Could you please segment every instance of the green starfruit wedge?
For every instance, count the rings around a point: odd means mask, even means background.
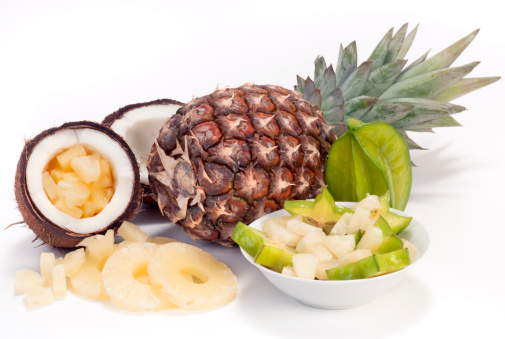
[[[398,234],[408,227],[412,220],[412,217],[402,216],[390,211],[390,202],[389,204],[390,192],[388,191],[378,198],[381,205],[379,212],[380,216],[388,223],[394,233]]]
[[[292,215],[300,215],[309,223],[320,227],[324,227],[329,225],[333,226],[341,217],[346,212],[350,212],[350,209],[342,206],[337,206],[333,198],[328,189],[323,188],[322,192],[316,197],[314,201],[298,200],[284,202],[284,208]]]
[[[241,222],[238,222],[233,231],[231,238],[246,252],[253,258],[257,256],[263,246],[265,239],[267,239],[267,234],[246,225]]]
[[[347,264],[330,269],[326,271],[327,275],[330,280],[345,280],[362,279],[370,277],[376,275],[380,273],[380,269],[378,264],[374,256],[370,256],[352,263]]]
[[[375,275],[380,275],[393,272],[403,268],[410,264],[410,258],[409,253],[407,248],[403,248],[398,250],[382,254],[376,254],[375,256],[377,263],[379,267],[379,272]]]
[[[348,130],[334,142],[330,150],[325,175],[329,191],[334,199],[342,201],[358,201],[370,194],[382,196],[386,191],[390,192],[389,206],[400,210],[404,210],[409,199],[412,182],[412,173],[409,149],[405,139],[389,124],[382,122],[363,123],[355,118],[347,118]]]

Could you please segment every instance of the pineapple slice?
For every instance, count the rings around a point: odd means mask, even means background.
[[[313,280],[316,275],[316,268],[318,260],[313,254],[307,253],[299,253],[294,255],[292,259],[294,271],[297,277],[307,279]]]
[[[86,155],[86,151],[84,147],[82,145],[78,144],[71,148],[56,156],[56,158],[59,164],[63,170],[67,170],[70,169],[71,163],[73,158],[77,157],[84,156]]]
[[[50,252],[45,252],[47,253],[42,253],[40,257],[40,269],[41,275],[44,279],[44,286],[51,286],[52,284],[52,271],[54,267],[56,264],[56,259],[54,253]]]
[[[64,268],[66,276],[70,278],[74,277],[80,271],[84,264],[86,260],[86,256],[84,248],[79,248],[79,249],[69,252],[64,256],[63,261]]]
[[[154,286],[160,288],[165,298],[174,304],[184,309],[201,310],[210,309],[224,304],[232,300],[236,296],[237,278],[229,268],[210,254],[194,246],[178,242],[173,242],[159,246],[148,266],[149,279]],[[189,275],[196,277],[196,279],[188,279]]]
[[[47,288],[37,285],[33,285],[26,288],[25,294],[25,298],[28,309],[32,309],[47,306],[53,303],[53,296],[51,292]]]
[[[126,221],[124,221],[121,225],[118,230],[118,234],[122,236],[125,240],[141,242],[143,242],[147,241],[148,237],[147,233],[143,231],[136,225],[130,222]]]
[[[70,166],[83,181],[87,184],[92,182],[97,181],[100,175],[100,156],[97,154],[92,154],[94,155],[80,156],[72,158]]]
[[[156,244],[141,242],[131,242],[114,253],[106,263],[102,272],[105,292],[115,306],[125,310],[134,312],[149,311],[158,311],[174,307],[174,305],[163,298],[159,289],[155,288],[150,284],[149,277],[147,273],[147,267],[154,253],[159,248]]]
[[[53,290],[53,294],[55,298],[62,298],[66,296],[67,292],[67,286],[66,281],[65,268],[63,264],[58,264],[53,267],[52,274]]]
[[[29,269],[22,269],[15,272],[15,289],[18,294],[25,294],[27,289],[33,286],[44,286],[45,279],[37,272],[33,271]]]
[[[156,236],[154,237],[150,237],[145,241],[156,244],[161,245],[173,242],[177,242],[177,240],[171,238],[160,236]]]
[[[100,300],[108,300],[108,298],[104,291],[102,273],[100,269],[101,267],[100,262],[92,258],[88,258],[83,265],[80,271],[74,276],[69,279],[72,290],[77,294],[84,296],[91,299]]]

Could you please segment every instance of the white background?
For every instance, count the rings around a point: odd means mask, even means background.
[[[505,80],[454,101],[469,109],[455,116],[464,127],[439,129],[433,134],[411,136],[429,150],[411,152],[414,163],[412,194],[406,211],[426,226],[432,239],[429,252],[396,288],[366,306],[346,311],[325,311],[304,306],[277,291],[240,256],[239,250],[201,243],[196,243],[229,265],[239,278],[238,295],[232,303],[216,310],[198,313],[177,310],[154,314],[133,314],[122,312],[106,304],[87,300],[72,295],[44,309],[26,311],[22,297],[14,295],[14,272],[22,268],[38,269],[39,254],[49,248],[31,242],[34,237],[28,227],[16,226],[3,230],[7,225],[22,220],[14,200],[14,177],[16,165],[25,140],[46,129],[68,121],[83,120],[101,121],[106,115],[125,105],[168,97],[185,102],[213,91],[217,85],[235,87],[247,82],[281,85],[291,89],[296,82],[296,75],[312,75],[316,55],[324,55],[328,63],[336,61],[339,45],[357,41],[360,61],[364,61],[388,29],[408,22],[411,28],[420,23],[416,40],[406,58],[413,60],[431,48],[433,54],[476,29],[482,30],[455,65],[482,60],[471,76],[502,76],[504,72],[505,42],[502,12],[493,6],[494,1],[479,1],[470,6],[461,2],[423,1],[410,5],[404,1],[349,2],[326,1],[116,1],[2,1],[0,5],[0,132],[2,156],[0,198],[0,318],[2,338],[89,338],[209,337],[234,338],[302,338],[316,337],[365,338],[423,338],[447,336],[453,338],[503,338],[505,334],[505,282],[503,244],[505,237],[504,209],[505,138],[503,133]],[[135,219],[148,233],[167,235],[186,242],[192,242],[180,229],[171,226],[152,209],[144,212]]]

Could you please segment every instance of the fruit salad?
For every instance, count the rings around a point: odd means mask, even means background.
[[[369,278],[397,271],[407,266],[416,258],[417,250],[413,244],[399,235],[410,223],[412,218],[399,215],[389,209],[389,191],[381,196],[369,195],[351,208],[336,205],[330,193],[324,188],[322,193],[313,201],[286,201],[284,207],[292,215],[264,219],[261,231],[239,222],[234,231],[232,238],[253,258],[255,263],[282,274],[299,278],[325,280],[345,280]]]

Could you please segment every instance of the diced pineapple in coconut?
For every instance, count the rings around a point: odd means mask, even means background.
[[[412,261],[416,260],[418,253],[418,251],[416,247],[410,242],[406,239],[402,238],[399,238],[402,240],[403,244],[403,248],[407,248],[409,253],[410,260]]]
[[[40,269],[41,275],[44,279],[44,286],[51,286],[52,284],[52,271],[56,263],[56,259],[54,253],[50,252],[45,252],[47,253],[42,253],[40,257]]]
[[[25,294],[27,289],[32,286],[43,286],[45,280],[39,273],[29,269],[22,269],[15,272],[15,289],[18,294]]]
[[[83,211],[78,207],[69,208],[67,204],[65,203],[65,199],[63,198],[58,198],[54,204],[55,207],[61,211],[77,219],[81,218],[82,214],[83,216]]]
[[[86,252],[89,257],[97,261],[103,265],[110,256],[114,250],[114,230],[109,230],[103,235],[100,234],[88,237],[83,240],[79,243],[79,247],[80,246],[86,247]]]
[[[347,231],[348,226],[353,216],[353,213],[345,212],[342,216],[333,227],[330,232],[329,234],[336,235],[345,235]]]
[[[374,254],[383,242],[382,230],[375,226],[370,226],[365,232],[356,246],[356,249],[368,249]]]
[[[363,259],[372,255],[371,251],[367,249],[358,249],[346,254],[340,258],[339,258],[338,262],[340,266],[343,265],[358,261],[359,260]]]
[[[293,277],[296,277],[296,274],[294,270],[293,266],[284,266],[281,272],[281,274]]]
[[[56,157],[57,160],[62,169],[66,170],[70,169],[71,163],[73,158],[77,157],[84,156],[86,155],[86,151],[84,147],[79,144],[65,151],[57,156]]]
[[[335,257],[330,260],[325,262],[318,262],[316,266],[316,278],[320,280],[327,280],[329,279],[327,275],[326,270],[339,266],[338,261]]]
[[[262,225],[262,230],[267,233],[271,240],[285,245],[294,247],[302,237],[299,235],[290,231],[288,231],[286,226],[288,221],[290,217],[282,217],[278,218],[273,218],[265,220]]]
[[[126,221],[121,224],[121,225],[118,230],[118,234],[124,238],[125,240],[141,242],[145,242],[148,238],[148,234],[143,231],[136,225],[130,222]]]
[[[371,216],[370,211],[362,207],[358,206],[355,211],[347,227],[346,233],[351,234],[356,232],[360,230],[365,231],[371,226],[375,223]]]
[[[335,258],[340,258],[348,253],[352,252],[356,246],[355,239],[355,235],[333,235],[331,234],[326,237],[322,243],[331,253]]]
[[[288,231],[295,233],[301,236],[305,236],[310,232],[317,228],[318,227],[309,224],[297,219],[292,218],[287,221],[286,227]]]
[[[48,197],[53,204],[60,195],[58,191],[61,189],[58,187],[53,179],[50,174],[47,171],[42,174],[42,181],[43,187]]]
[[[83,181],[87,184],[95,181],[99,179],[100,173],[100,156],[96,154],[91,155],[75,157],[71,160],[71,164],[70,166]]]
[[[101,271],[103,267],[98,261],[90,258],[88,258],[83,265],[80,271],[73,277],[69,279],[72,290],[77,294],[84,296],[91,299],[100,300],[108,300],[103,287],[103,280]]]
[[[79,248],[79,249],[69,252],[65,255],[63,259],[63,263],[65,271],[65,275],[70,278],[75,276],[80,271],[86,260],[86,254],[84,248]]]
[[[313,280],[315,278],[316,272],[317,258],[313,254],[307,253],[298,253],[293,256],[292,260],[293,264],[293,268],[295,272],[297,277],[307,279]]]
[[[53,303],[53,296],[50,290],[44,287],[37,285],[33,285],[26,288],[25,297],[26,303],[28,308],[31,309],[47,306]]]
[[[55,298],[62,298],[66,296],[67,292],[67,286],[66,281],[65,268],[63,264],[57,264],[59,265],[55,265],[52,271],[52,278],[53,294]]]

